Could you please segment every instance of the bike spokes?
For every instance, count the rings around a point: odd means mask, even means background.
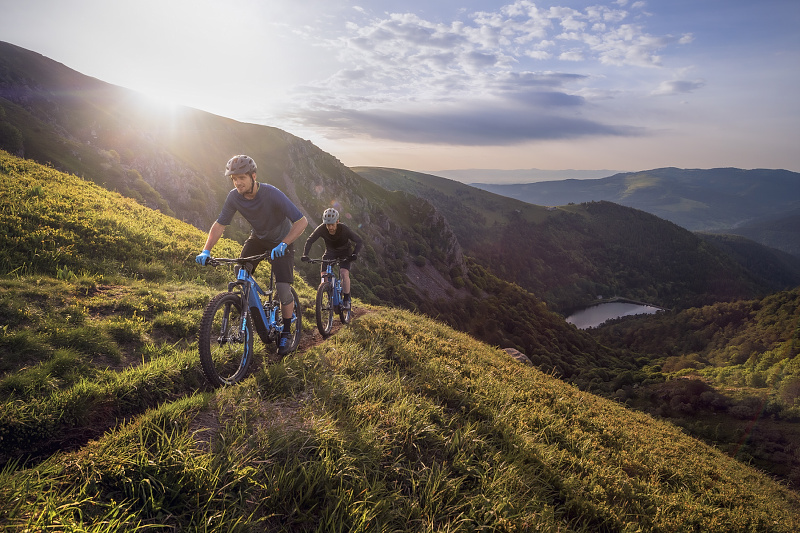
[[[343,324],[349,324],[351,320],[352,314],[351,304],[345,308],[344,304],[339,307],[339,315],[340,319]]]
[[[316,317],[318,329],[323,338],[329,336],[331,332],[335,313],[333,303],[333,288],[329,282],[325,282],[318,289],[316,300]]]
[[[294,304],[293,320],[288,326],[290,342],[289,346],[286,353],[296,350],[299,345],[300,338],[302,331],[302,308],[297,294],[293,287],[291,288]],[[284,333],[286,330],[286,326],[282,323],[283,331]]]
[[[246,376],[252,357],[252,328],[247,324],[243,327],[244,316],[242,312],[241,297],[234,293],[222,293],[211,300],[204,313],[199,334],[199,350],[203,371],[210,383],[215,386],[228,385],[238,382]]]

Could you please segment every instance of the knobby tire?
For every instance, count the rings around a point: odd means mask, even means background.
[[[290,287],[294,303],[294,310],[295,318],[291,325],[291,332],[292,338],[290,347],[287,353],[289,353],[297,349],[299,345],[300,339],[302,332],[302,308],[297,294],[294,287]],[[276,348],[279,341],[279,336],[276,342]]]
[[[327,338],[331,333],[334,318],[333,299],[333,285],[329,282],[324,282],[318,289],[316,299],[316,319],[318,330],[323,338]]]
[[[339,314],[340,320],[342,324],[349,324],[352,316],[352,308],[345,309],[343,302],[339,309]],[[351,308],[352,306],[352,300],[351,302]]]
[[[237,383],[246,377],[253,358],[253,331],[252,319],[243,333],[241,329],[242,319],[242,300],[239,294],[229,292],[216,295],[205,308],[201,321],[198,337],[201,367],[208,381],[215,387],[230,385]]]

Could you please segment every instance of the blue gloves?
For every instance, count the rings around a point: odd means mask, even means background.
[[[210,257],[210,250],[203,250],[200,254],[196,256],[196,262],[204,267]]]
[[[286,250],[288,245],[286,243],[282,242],[272,250],[271,253],[270,257],[274,260],[275,258],[282,257],[284,254]]]

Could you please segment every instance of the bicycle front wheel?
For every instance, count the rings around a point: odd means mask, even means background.
[[[218,294],[210,301],[203,314],[198,337],[200,358],[202,369],[208,381],[215,387],[231,385],[240,382],[247,374],[252,360],[253,348],[253,330],[250,322],[243,330],[242,325],[243,319],[242,296],[231,292]]]
[[[323,338],[327,338],[331,333],[335,313],[333,307],[333,288],[330,282],[324,282],[318,289],[316,299],[316,319],[318,329]]]

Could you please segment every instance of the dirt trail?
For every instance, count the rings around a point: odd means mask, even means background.
[[[318,345],[324,341],[317,327],[315,319],[307,320],[304,315],[303,332],[296,352],[302,353],[313,347]],[[352,315],[351,321],[374,311],[372,307],[355,306],[351,309]],[[336,314],[330,336],[335,335],[344,326]],[[268,362],[275,363],[279,361],[279,358],[273,349],[269,351],[273,353],[267,354]],[[271,348],[275,347],[272,344]]]
[[[273,401],[262,401],[258,407],[261,414],[261,424],[267,426],[280,425],[286,427],[301,428],[307,426],[307,421],[300,415],[303,404],[303,397],[297,397]],[[211,448],[211,441],[219,431],[220,425],[220,415],[216,408],[216,401],[212,400],[210,409],[200,413],[190,425],[190,431],[193,435],[196,443],[201,450],[208,452]],[[303,324],[303,333],[296,353],[302,353],[324,341],[314,322]],[[371,307],[359,307],[352,308],[352,320],[376,311]],[[267,359],[267,364],[277,363],[280,359],[273,349],[269,354],[263,354]],[[335,335],[344,326],[337,317],[334,321],[333,329],[330,336]]]

